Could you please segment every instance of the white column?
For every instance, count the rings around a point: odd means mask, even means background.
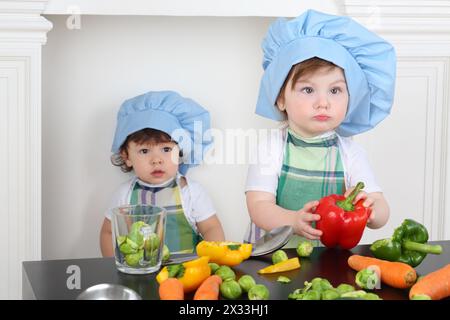
[[[46,41],[46,33],[52,28],[52,24],[40,15],[44,10],[47,0],[7,1],[1,0],[0,5],[0,222],[0,299],[21,299],[22,260],[39,260],[41,256],[41,47]]]

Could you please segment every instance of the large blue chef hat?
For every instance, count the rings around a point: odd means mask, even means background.
[[[182,162],[179,167],[179,172],[184,175],[190,167],[196,166],[201,162],[206,151],[212,144],[212,138],[210,134],[210,119],[209,112],[192,100],[183,97],[172,91],[161,91],[157,92],[149,92],[127,100],[122,104],[117,116],[117,124],[111,152],[119,154],[120,148],[125,141],[127,136],[142,129],[150,128],[162,131],[170,135],[173,140],[177,142],[181,150],[183,150],[183,157]]]
[[[256,114],[275,120],[285,120],[285,115],[276,108],[276,100],[280,90],[292,66],[308,59],[316,57],[329,61],[344,69],[349,95],[349,103],[346,118],[336,131],[343,136],[351,136],[371,129],[389,114],[393,102],[396,71],[396,55],[393,47],[387,42],[350,18],[326,14],[312,10],[308,10],[300,16],[292,20],[279,19],[272,24],[262,44],[264,55],[263,62],[264,74],[261,81],[259,95],[256,108]]]

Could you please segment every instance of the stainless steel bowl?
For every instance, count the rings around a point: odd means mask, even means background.
[[[90,287],[83,291],[77,298],[77,300],[142,300],[141,296],[133,290],[124,286],[115,284],[99,284]]]

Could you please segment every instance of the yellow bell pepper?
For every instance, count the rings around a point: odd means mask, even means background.
[[[209,257],[200,257],[200,258],[183,263],[180,265],[175,265],[167,266],[163,267],[156,277],[157,282],[160,284],[165,280],[170,277],[169,268],[176,268],[180,271],[174,276],[183,283],[184,292],[187,293],[193,291],[198,288],[203,281],[211,275],[211,270],[208,264],[209,260]]]
[[[267,274],[280,272],[293,270],[299,268],[300,268],[300,262],[298,258],[299,257],[295,257],[269,266],[258,271],[259,274]]]
[[[198,256],[206,256],[210,257],[210,261],[221,265],[234,266],[240,264],[244,260],[249,258],[251,254],[252,250],[252,244],[248,244],[233,242],[204,241],[203,241],[196,245],[196,251]]]

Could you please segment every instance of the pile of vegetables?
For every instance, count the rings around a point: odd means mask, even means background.
[[[220,285],[220,290],[221,296],[227,299],[232,299],[232,300],[241,298],[244,293],[247,293],[248,300],[267,300],[269,297],[269,291],[267,287],[261,284],[256,284],[254,278],[249,275],[243,275],[237,281],[235,272],[228,266],[221,266],[215,271],[215,275],[220,276],[223,281]]]
[[[348,266],[356,271],[355,281],[357,288],[344,282],[335,287],[326,279],[318,277],[304,283],[304,287],[295,290],[289,294],[288,299],[295,300],[333,300],[337,299],[382,300],[376,293],[366,291],[380,288],[381,283],[400,289],[409,289],[409,298],[416,300],[436,300],[450,297],[450,264],[418,279],[417,273],[414,268],[424,260],[427,254],[441,254],[442,246],[428,244],[428,233],[425,227],[414,220],[407,219],[394,232],[392,238],[375,241],[370,249],[375,257],[353,255],[348,258]],[[183,300],[186,293],[195,291],[194,300],[240,299],[247,296],[249,300],[268,300],[270,295],[267,287],[257,283],[251,275],[243,275],[238,279],[232,267],[249,258],[252,250],[251,245],[232,242],[212,242],[202,241],[197,247],[197,253],[200,258],[181,264],[165,266],[156,277],[160,285],[159,292],[161,300]],[[134,263],[134,256],[125,258],[129,255],[143,255],[139,250],[152,252],[159,244],[158,239],[149,236],[144,242],[131,229],[131,233],[118,241],[118,245],[127,262]],[[277,250],[272,256],[272,265],[258,270],[258,274],[270,274],[294,270],[301,267],[298,257],[289,258],[285,251]],[[315,248],[311,241],[301,241],[295,250],[299,257],[309,257]],[[291,279],[281,274],[276,281],[283,283],[289,283]],[[164,248],[165,260],[169,257],[168,249]],[[144,227],[142,225],[136,225],[135,229]]]
[[[121,235],[116,237],[117,246],[120,253],[117,256],[121,263],[126,264],[131,267],[150,266],[156,265],[158,261],[159,248],[161,240],[157,234],[152,231],[152,227],[143,221],[138,221],[131,224],[130,232],[126,235]]]
[[[226,265],[221,266],[216,263],[208,263],[209,257],[205,256],[194,260],[180,264],[176,264],[167,266],[162,269],[156,278],[160,285],[159,290],[159,295],[161,300],[184,300],[185,294],[195,290],[194,300],[218,300],[220,296],[226,299],[240,299],[245,292],[249,300],[267,300],[269,297],[269,291],[265,285],[257,284],[251,275],[243,275],[236,281],[236,275],[232,268]]]
[[[309,282],[305,281],[303,288],[297,289],[288,295],[288,299],[293,300],[324,300],[347,299],[379,300],[381,300],[379,296],[373,293],[369,293],[363,290],[357,290],[351,285],[343,283],[338,286],[335,289],[328,280],[318,277],[316,277]]]

